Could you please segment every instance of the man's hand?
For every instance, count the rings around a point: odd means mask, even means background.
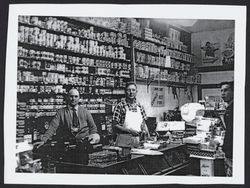
[[[146,130],[143,130],[142,133],[145,134],[146,138],[149,138],[150,137],[150,133]]]
[[[37,149],[44,145],[46,143],[44,141],[40,141],[33,144],[33,146],[37,148]]]
[[[92,134],[88,136],[88,140],[90,144],[96,144],[100,142],[100,138],[99,134],[95,133],[93,134]]]

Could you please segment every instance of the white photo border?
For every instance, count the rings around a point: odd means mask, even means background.
[[[246,55],[246,6],[201,5],[158,5],[154,4],[148,5],[126,5],[104,4],[10,4],[9,9],[8,31],[7,42],[6,66],[5,89],[4,118],[4,182],[7,184],[52,184],[75,185],[102,185],[157,184],[168,184],[172,183],[187,184],[244,184],[245,178],[244,170],[245,124],[245,77]],[[17,82],[17,57],[18,35],[18,15],[57,16],[99,17],[125,17],[148,18],[185,19],[212,19],[235,20],[235,61],[234,80],[235,84],[234,95],[234,138],[233,142],[234,146],[233,157],[234,161],[233,166],[233,177],[207,177],[185,176],[163,176],[119,175],[62,174],[40,174],[16,173],[15,170],[16,118]]]

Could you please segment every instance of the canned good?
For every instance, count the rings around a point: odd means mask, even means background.
[[[38,25],[39,20],[38,17],[31,17],[30,22],[31,24]]]

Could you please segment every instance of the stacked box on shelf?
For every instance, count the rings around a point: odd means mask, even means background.
[[[138,64],[136,65],[136,69],[135,73],[137,78],[145,78],[145,74],[146,75],[144,71],[144,66],[140,64]]]
[[[181,47],[181,51],[185,52],[186,54],[188,49],[186,45],[182,45]]]
[[[188,137],[196,135],[196,126],[194,124],[190,123],[185,123],[185,137]]]
[[[118,30],[119,28],[120,19],[118,18],[111,18],[107,21],[111,24],[109,24],[111,29]]]
[[[138,37],[141,37],[140,23],[135,20],[137,19],[131,18],[125,18],[123,19],[124,21],[127,25],[127,27],[126,32],[129,33],[130,33]]]
[[[160,69],[158,68],[149,67],[150,77],[152,77],[158,79],[160,71]]]
[[[141,40],[134,39],[133,42],[133,47],[137,49],[149,52],[155,53],[157,54],[160,49],[157,45],[151,42],[139,41]]]
[[[186,79],[186,83],[191,84],[192,82],[192,76],[187,76]]]
[[[184,81],[185,77],[183,73],[178,73],[178,79],[180,83],[184,83],[185,79]]]
[[[143,30],[142,35],[142,37],[146,38],[144,39],[152,40],[153,34],[152,29],[151,29],[147,27],[146,26]]]
[[[27,107],[26,102],[17,102],[17,113],[16,130],[16,135],[17,139],[23,138],[25,134],[25,129],[26,121],[25,123],[26,118],[25,113]]]
[[[185,64],[184,66],[184,70],[187,71],[191,70],[190,69],[190,64]]]
[[[176,59],[171,59],[171,68],[176,69],[178,68],[178,61],[174,60]]]
[[[183,137],[184,139],[185,131],[172,131],[172,138],[175,142],[176,141],[182,142]]]
[[[180,41],[171,40],[170,43],[171,43],[170,46],[171,47],[173,48],[181,51],[181,46],[182,48],[183,43]]]
[[[201,82],[201,74],[196,74],[196,83],[200,84]]]
[[[126,55],[125,55],[123,47],[118,47],[103,45],[98,44],[98,41],[94,40],[84,39],[78,37],[70,36],[66,36],[62,35],[52,34],[44,30],[37,28],[37,31],[35,35],[34,33],[34,39],[32,40],[28,37],[30,33],[33,28],[32,27],[20,26],[19,36],[18,41],[24,43],[34,44],[48,47],[53,48],[66,50],[75,52],[76,53],[81,53],[95,55],[100,56],[104,56],[109,58],[126,59]],[[47,41],[42,43],[40,39],[38,41],[38,39],[40,35],[44,35],[43,40],[43,41]],[[63,37],[67,37],[66,38],[65,40],[59,39]],[[115,33],[111,32],[110,35],[116,35]],[[116,42],[115,38],[112,43]]]
[[[124,33],[126,32],[126,30],[127,24],[123,22],[120,21],[118,25],[118,30]]]
[[[89,23],[90,23],[96,26],[100,26],[116,30],[118,29],[118,25],[120,21],[120,19],[118,18],[110,18],[112,17],[107,18],[101,17],[72,17],[72,19],[74,19]]]
[[[171,63],[172,65],[170,56],[166,56],[165,58],[165,62],[164,67],[169,68],[171,68]]]
[[[162,75],[160,75],[161,77],[160,76],[161,80],[166,81],[168,81],[168,71],[167,70],[163,70],[163,72],[162,70],[160,74]]]
[[[122,70],[119,71],[119,76],[122,77],[130,78],[130,71]]]

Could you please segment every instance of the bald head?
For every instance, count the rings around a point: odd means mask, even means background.
[[[73,88],[69,90],[68,95],[72,94],[76,94],[79,95],[79,93],[77,89]]]
[[[75,106],[79,103],[79,99],[80,99],[79,93],[77,89],[72,89],[68,92],[69,102],[71,106]]]

